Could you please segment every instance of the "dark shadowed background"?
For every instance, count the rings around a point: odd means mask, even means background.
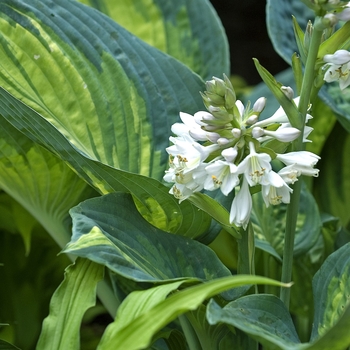
[[[231,60],[231,74],[238,75],[244,78],[249,85],[254,85],[262,81],[255,69],[252,59],[253,57],[258,59],[260,63],[274,75],[288,67],[284,60],[275,52],[268,36],[266,25],[265,14],[266,0],[210,0],[212,4],[215,8],[224,26],[229,41]]]

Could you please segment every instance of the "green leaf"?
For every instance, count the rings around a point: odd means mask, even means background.
[[[0,350],[20,350],[19,348],[5,341],[0,339]]]
[[[285,226],[285,221],[286,205],[282,204],[275,206],[269,206],[267,209],[263,201],[262,196],[256,194],[253,198],[253,203],[252,221],[254,226],[254,230],[258,241],[256,246],[276,256],[275,251],[281,258],[283,253]],[[300,256],[308,252],[316,243],[321,233],[321,229],[322,225],[320,216],[316,202],[310,192],[303,186],[301,197],[297,222],[296,227],[296,233],[294,247],[294,256]],[[266,247],[267,243],[272,246],[270,248]],[[266,242],[263,244],[259,243],[260,240]]]
[[[281,285],[281,283],[267,278],[254,276],[238,275],[214,280],[198,285],[194,286],[173,294],[166,299],[161,301],[146,312],[138,316],[131,324],[124,327],[115,332],[113,331],[114,323],[108,326],[106,333],[102,338],[99,350],[109,349],[114,346],[123,349],[133,350],[145,348],[150,344],[153,335],[167,324],[183,313],[198,308],[203,301],[226,290],[248,284],[262,284]],[[112,334],[111,336],[106,334]]]
[[[297,22],[304,31],[308,22],[314,18],[314,12],[307,7],[299,0],[286,0],[282,2],[278,0],[267,0],[266,15],[267,29],[271,40],[275,50],[286,62],[291,63],[291,58],[294,53],[299,51],[296,43],[293,26],[292,15],[295,17]]]
[[[348,243],[329,256],[315,276],[313,280],[313,288],[315,304],[315,310],[314,323],[311,338],[314,342],[319,338],[327,335],[327,333],[333,329],[336,331],[339,322],[342,324],[340,328],[344,329],[344,323],[350,326],[350,286],[349,282],[350,264],[350,243]],[[342,334],[338,334],[339,338],[332,346],[333,349],[343,349],[350,345],[350,340],[348,332]]]
[[[140,291],[135,291],[129,294],[118,309],[113,325],[107,328],[99,345],[100,348],[108,347],[109,341],[108,339],[113,338],[121,329],[130,327],[131,329],[133,323],[137,318],[146,313],[162,301],[172,292],[179,288],[184,281],[178,281],[158,286]]]
[[[0,288],[0,321],[7,321],[9,325],[0,329],[0,337],[9,341],[13,339],[13,343],[17,346],[23,349],[34,349],[41,331],[42,322],[48,313],[50,299],[55,290],[62,280],[62,272],[70,262],[66,255],[57,256],[59,249],[57,245],[38,223],[31,234],[31,249],[28,255],[25,255],[25,249],[22,238],[18,232],[12,232],[0,231],[0,279],[2,288]],[[12,334],[8,339],[5,334]]]
[[[160,179],[169,160],[165,149],[169,144],[170,127],[178,118],[179,111],[194,112],[204,108],[199,91],[205,88],[203,81],[188,68],[176,60],[148,45],[99,12],[75,1],[57,0],[53,6],[50,0],[11,1],[10,6],[7,1],[3,0],[0,3],[2,10],[0,14],[0,28],[2,35],[0,39],[0,83],[2,87],[39,113],[87,157],[110,166]]]
[[[71,215],[73,219],[73,233],[72,240],[63,252],[88,258],[106,266],[114,272],[132,280],[150,282],[162,282],[176,279],[205,280],[231,275],[229,271],[220,261],[212,250],[203,244],[186,238],[161,231],[148,224],[137,211],[130,195],[123,193],[114,193],[97,198],[87,200],[71,210]]]
[[[321,211],[328,212],[334,216],[339,217],[342,225],[346,227],[350,222],[350,213],[348,209],[350,205],[350,165],[349,161],[350,143],[350,135],[337,123],[327,141],[321,154],[322,161],[319,166],[321,176],[314,181],[315,195]]]
[[[292,126],[300,129],[302,120],[299,114],[299,112],[293,100],[291,100],[283,93],[281,89],[282,85],[279,81],[278,83],[275,78],[263,67],[259,64],[258,60],[254,59],[254,62],[259,74],[265,83],[279,103],[285,112]]]
[[[234,226],[229,222],[229,212],[218,202],[214,199],[204,194],[198,192],[191,195],[188,199],[189,201],[194,204],[194,205],[208,214],[219,223],[220,223],[223,228],[233,236],[236,238],[240,238],[241,236]]]
[[[179,204],[159,182],[115,169],[120,168],[158,178],[162,177],[168,158],[165,148],[169,145],[170,125],[178,119],[178,111],[183,110],[191,113],[202,108],[202,101],[198,91],[204,86],[199,77],[179,62],[144,43],[98,12],[74,1],[58,0],[54,6],[47,0],[40,1],[32,0],[25,4],[14,0],[9,8],[5,3],[0,26],[4,33],[0,50],[0,84],[11,92],[0,90],[0,111],[10,123],[35,142],[45,147],[66,162],[86,181],[102,193],[117,191],[130,191],[143,207],[143,214],[154,224],[168,231],[179,232],[192,237],[194,227],[197,235],[203,233],[208,227],[208,217],[189,203]],[[96,45],[86,45],[87,39]],[[88,28],[84,23],[93,23]],[[24,101],[28,106],[21,103],[18,99]],[[202,232],[197,231],[199,225]]]
[[[103,12],[132,33],[149,44],[170,55],[182,62],[205,79],[210,79],[214,76],[221,76],[224,72],[227,76],[230,72],[228,42],[222,24],[210,2],[206,0],[196,0],[192,1],[186,0],[170,1],[160,0],[124,0],[120,1],[106,0],[80,0],[80,2],[87,4]],[[202,26],[204,18],[206,25]]]
[[[68,212],[71,207],[95,193],[86,183],[82,180],[63,162],[50,152],[36,144],[0,116],[0,186],[17,201],[44,226],[58,244],[62,247],[70,240],[69,228],[63,223],[69,218]],[[26,243],[27,251],[29,250],[30,233],[28,231],[33,223],[31,218],[20,209],[18,209],[19,220],[16,220]]]
[[[338,81],[333,83],[328,83],[323,86],[321,90],[319,95],[323,102],[327,105],[334,111],[335,115],[339,121],[346,130],[348,132],[350,132],[350,94],[349,89],[340,90]]]
[[[271,350],[276,349],[293,349],[296,344],[300,343],[298,336],[296,332],[290,315],[287,309],[280,299],[273,295],[267,295],[261,294],[259,295],[249,295],[236,300],[221,308],[218,304],[211,300],[207,308],[207,319],[210,324],[225,323],[234,326],[248,334],[256,340],[260,342],[263,346]]]
[[[201,345],[203,349],[213,350],[220,349],[238,349],[245,350],[242,347],[243,343],[246,347],[245,349],[249,349],[249,338],[244,334],[236,331],[236,329],[234,334],[226,325],[222,323],[215,325],[211,325],[207,322],[206,317],[206,307],[202,304],[198,309],[186,313],[185,317],[190,321],[191,325],[195,331]]]
[[[46,350],[51,349],[80,349],[79,329],[81,325],[81,321],[86,310],[95,305],[96,291],[97,282],[103,278],[104,271],[104,267],[86,259],[77,259],[76,263],[69,266],[66,271],[64,280],[52,297],[49,316],[44,320],[41,335],[37,345],[38,350],[42,349]]]

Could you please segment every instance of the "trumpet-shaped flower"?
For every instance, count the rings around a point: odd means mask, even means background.
[[[221,160],[217,160],[205,167],[206,171],[209,175],[206,180],[204,184],[204,188],[211,191],[220,188],[223,194],[227,196],[239,183],[239,175],[237,172],[237,167],[235,164],[225,161]]]
[[[264,153],[260,153],[260,154],[255,151],[254,143],[249,141],[250,154],[239,164],[237,169],[238,173],[243,173],[247,181],[250,186],[254,186],[260,184],[267,184],[268,180],[266,179],[266,175],[271,169],[271,158],[268,154]]]
[[[341,90],[345,89],[346,87],[350,85],[350,53],[346,50],[339,50],[332,54],[328,54],[323,57],[323,60],[328,63],[323,67],[327,69],[323,79],[327,82],[339,81],[339,86]]]
[[[276,158],[286,165],[291,166],[294,170],[303,175],[318,177],[319,170],[314,168],[320,157],[311,152],[305,151],[300,151],[298,152],[291,152],[284,154],[277,154]]]
[[[262,195],[267,208],[270,204],[275,205],[282,203],[290,203],[290,195],[293,191],[282,178],[279,173],[275,173],[274,171],[270,171],[267,176],[269,180],[269,185],[262,185]]]
[[[230,223],[234,223],[236,226],[246,228],[248,224],[250,217],[252,209],[252,200],[247,180],[244,178],[240,189],[234,199],[231,206],[230,215]]]

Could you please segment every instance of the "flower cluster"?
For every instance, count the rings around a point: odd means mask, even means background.
[[[319,159],[317,155],[307,151],[283,153],[277,153],[286,149],[289,143],[299,137],[300,131],[290,125],[289,121],[282,108],[279,108],[273,116],[262,121],[258,121],[260,114],[265,106],[266,100],[263,96],[257,100],[251,109],[249,104],[245,107],[241,101],[236,99],[235,92],[228,78],[224,75],[224,80],[215,77],[206,83],[207,90],[202,96],[207,111],[200,111],[192,115],[185,113],[180,113],[181,123],[175,123],[172,127],[172,132],[177,136],[169,138],[173,145],[167,148],[169,156],[169,167],[164,177],[165,181],[174,183],[170,191],[173,195],[181,201],[189,197],[194,193],[203,189],[210,191],[220,189],[225,196],[236,190],[230,212],[230,223],[246,228],[249,220],[252,208],[252,200],[250,190],[254,187],[260,189],[266,206],[282,203],[289,203],[292,190],[290,185],[297,181],[299,175],[318,176],[318,170],[313,168]],[[304,142],[312,130],[309,126],[304,129]],[[272,162],[278,162],[281,168],[278,172],[273,169]],[[294,101],[298,104],[298,97]]]
[[[341,90],[345,89],[346,87],[350,85],[350,52],[342,49],[337,51],[333,54],[328,54],[323,57],[323,59],[327,64],[323,67],[326,71],[323,79],[327,82],[339,81],[339,85]]]

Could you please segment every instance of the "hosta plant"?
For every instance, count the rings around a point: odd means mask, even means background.
[[[0,226],[1,230],[0,347],[4,349],[124,349],[190,350],[263,349],[347,349],[350,345],[350,233],[350,166],[348,154],[350,149],[350,2],[339,0],[267,0],[266,23],[274,48],[292,67],[274,77],[259,62],[259,51],[252,60],[263,82],[245,94],[238,94],[230,78],[228,44],[220,21],[208,0],[146,1],[0,0]]]

